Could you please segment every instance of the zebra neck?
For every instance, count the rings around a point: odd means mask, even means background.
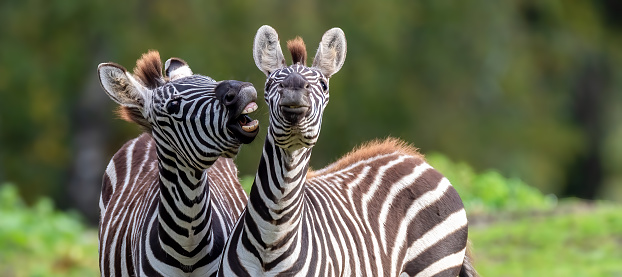
[[[158,233],[160,245],[166,254],[185,264],[193,264],[208,252],[211,244],[211,217],[209,184],[207,179],[202,179],[205,170],[192,167],[176,157],[165,159],[159,154],[160,183],[160,196],[158,210],[158,220],[159,224]]]
[[[311,154],[311,148],[304,148],[292,151],[286,150],[275,145],[272,137],[268,136],[264,145],[264,149],[249,200],[247,220],[254,220],[262,234],[263,245],[268,248],[272,245],[292,239],[300,225],[303,202],[304,185],[308,168],[308,164]]]

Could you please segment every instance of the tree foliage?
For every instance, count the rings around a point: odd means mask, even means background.
[[[62,200],[67,192],[67,184],[75,172],[73,162],[80,153],[91,153],[79,143],[76,135],[84,125],[107,131],[95,137],[103,138],[103,165],[124,142],[138,134],[139,128],[115,119],[113,101],[95,101],[96,105],[83,108],[83,99],[104,93],[94,85],[97,63],[112,61],[131,69],[136,59],[150,48],[160,50],[163,60],[175,55],[188,61],[195,72],[219,79],[235,79],[253,82],[260,93],[265,80],[252,61],[252,40],[258,27],[267,23],[279,31],[282,43],[298,34],[305,38],[312,57],[323,32],[336,25],[345,31],[348,42],[348,54],[344,67],[331,81],[331,100],[324,115],[323,131],[312,158],[313,168],[322,167],[364,141],[377,137],[397,136],[428,152],[441,152],[456,160],[466,161],[477,169],[496,168],[505,175],[521,179],[548,193],[572,193],[588,197],[593,196],[581,189],[604,186],[596,196],[622,199],[619,187],[622,180],[622,96],[618,92],[622,86],[622,24],[614,12],[615,1],[459,1],[434,0],[414,1],[399,0],[389,1],[219,1],[76,1],[8,0],[0,4],[0,179],[18,182],[30,201],[43,194]],[[244,174],[253,174],[256,169],[267,122],[267,107],[260,104],[258,116],[263,130],[254,144],[245,147],[236,162]],[[96,172],[103,173],[104,166],[97,165]],[[596,169],[588,170],[585,165],[595,165]],[[83,186],[99,186],[93,181]]]

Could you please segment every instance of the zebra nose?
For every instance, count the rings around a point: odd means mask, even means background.
[[[287,76],[282,82],[282,86],[286,88],[293,89],[305,89],[309,87],[309,84],[305,78],[300,74],[296,72],[294,72]]]
[[[294,90],[286,89],[281,92],[281,96],[279,104],[281,106],[304,107],[310,107],[308,93],[306,90]]]
[[[282,93],[281,98],[279,102],[280,110],[285,119],[291,123],[297,123],[301,121],[305,117],[306,117],[310,109],[310,105],[309,101],[308,92],[305,90],[293,90],[285,89]]]
[[[225,105],[228,106],[234,103],[237,95],[237,91],[231,90],[229,90],[224,96],[222,100]]]
[[[222,101],[225,106],[229,106],[234,105],[241,100],[247,100],[256,97],[256,92],[254,88],[251,83],[246,82],[242,82],[234,80],[228,80],[220,83],[215,90],[217,98]]]

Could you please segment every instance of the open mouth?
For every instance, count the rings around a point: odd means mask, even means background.
[[[259,129],[259,124],[258,120],[250,118],[249,114],[257,110],[258,105],[254,102],[249,102],[235,119],[229,121],[228,130],[241,142],[245,144],[252,142],[258,133]]]
[[[240,126],[243,131],[248,132],[253,132],[257,130],[259,126],[259,124],[258,120],[250,118],[247,114],[254,112],[257,108],[258,107],[256,103],[254,102],[250,102],[244,109],[241,114],[236,120]]]

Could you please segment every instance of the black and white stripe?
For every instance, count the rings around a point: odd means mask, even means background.
[[[265,26],[259,30],[255,40],[254,56],[257,64],[268,76],[265,96],[270,108],[270,126],[248,204],[228,241],[218,276],[472,276],[475,272],[460,269],[471,265],[464,265],[468,230],[466,214],[461,199],[448,180],[430,166],[414,149],[395,139],[369,143],[322,170],[310,172],[308,166],[311,153],[319,132],[323,110],[328,100],[327,77],[338,71],[344,61],[334,57],[345,57],[345,39],[341,30],[330,29],[324,36],[317,52],[343,50],[328,60],[318,52],[312,68],[300,65],[272,68],[261,64],[280,64],[266,62],[267,56],[256,53],[272,53],[256,48],[279,43],[276,33],[272,28]],[[290,77],[295,74],[304,78],[293,84],[306,89],[295,90],[300,94],[309,94],[309,98],[299,102],[312,101],[311,108],[303,117],[292,121],[280,99],[293,86]],[[265,43],[257,40],[267,39]]]
[[[226,126],[240,114],[230,112],[253,102],[257,95],[250,84],[233,81],[216,82],[209,77],[197,75],[181,76],[163,80],[153,89],[142,86],[146,81],[138,82],[119,65],[100,65],[100,78],[107,93],[114,94],[114,100],[125,106],[138,109],[137,114],[144,116],[150,132],[128,142],[113,156],[104,174],[100,202],[99,251],[101,276],[210,276],[215,274],[225,242],[247,199],[237,177],[237,169],[231,158],[236,155],[246,134],[237,134]],[[237,100],[224,105],[224,96],[218,96],[219,86],[228,85],[228,93]]]

